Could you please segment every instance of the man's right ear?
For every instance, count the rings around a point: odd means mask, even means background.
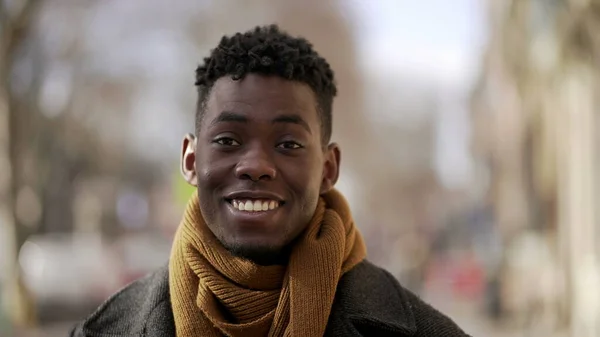
[[[189,133],[185,135],[182,144],[182,150],[180,163],[180,167],[181,173],[183,177],[190,185],[197,186],[196,161],[196,146],[197,142],[196,138],[193,134]]]

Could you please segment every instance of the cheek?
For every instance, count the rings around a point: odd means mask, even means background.
[[[284,175],[286,181],[298,194],[302,195],[306,198],[317,190],[317,194],[321,184],[322,176],[322,166],[317,163],[313,160],[307,160],[299,161],[287,160],[282,163],[281,169],[282,175]]]
[[[228,161],[221,158],[217,158],[208,154],[203,155],[205,156],[198,156],[197,159],[196,166],[198,179],[198,183],[204,185],[209,185],[213,186],[223,182],[226,178],[228,174],[231,170],[231,165]]]
[[[222,164],[219,164],[219,161],[204,155],[206,156],[200,157],[196,165],[197,171],[198,189],[200,200],[200,206],[203,216],[208,224],[218,223],[220,199],[222,196],[223,187],[227,180],[227,171]],[[215,229],[209,225],[214,231]]]

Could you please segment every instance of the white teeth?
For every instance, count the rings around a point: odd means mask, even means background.
[[[232,203],[233,207],[241,211],[254,212],[273,210],[280,206],[278,201],[272,200],[232,200],[231,205]]]

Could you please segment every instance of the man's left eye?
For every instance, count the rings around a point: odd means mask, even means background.
[[[277,147],[285,149],[298,149],[302,147],[301,145],[295,142],[291,141],[289,141],[285,142],[279,143]]]

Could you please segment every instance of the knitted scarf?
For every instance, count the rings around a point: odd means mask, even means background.
[[[366,251],[363,239],[354,224],[347,202],[338,191],[334,190],[321,197],[312,220],[292,249],[287,265],[261,266],[247,260],[231,255],[216,238],[205,224],[199,208],[197,192],[189,201],[182,221],[175,236],[169,263],[170,296],[174,317],[177,337],[216,336],[320,336],[324,335],[339,278],[366,257]]]

